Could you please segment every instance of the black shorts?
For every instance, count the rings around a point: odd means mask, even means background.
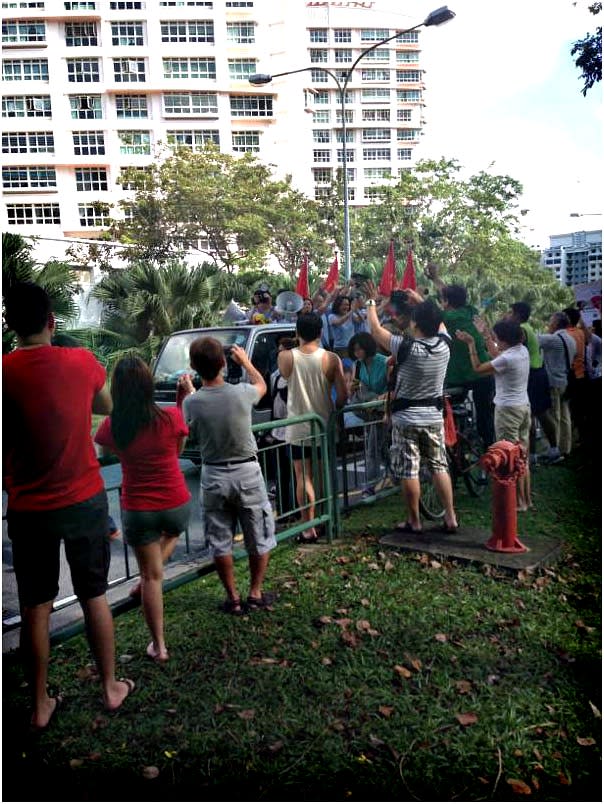
[[[316,446],[313,451],[313,447],[311,445],[303,446],[291,444],[290,447],[292,460],[298,460],[307,459],[312,460],[313,452],[316,451],[317,460],[321,461],[321,450],[320,446]]]
[[[531,368],[529,374],[527,389],[531,408],[532,415],[537,416],[543,413],[551,407],[551,400],[549,383],[547,373],[545,367],[539,368]]]
[[[64,540],[66,557],[70,567],[73,591],[81,602],[105,594],[110,561],[110,549],[108,535],[108,506],[105,490],[82,502],[64,508],[47,511],[7,511],[8,536],[12,543],[13,561],[21,605],[31,607],[54,600],[58,593],[60,572],[60,541]]]

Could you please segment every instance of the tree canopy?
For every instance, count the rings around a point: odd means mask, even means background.
[[[578,54],[574,64],[580,69],[580,75],[583,81],[582,95],[586,96],[588,90],[602,80],[602,29],[599,25],[593,33],[589,33],[583,38],[574,42],[571,51],[571,56]],[[602,7],[602,2],[595,2],[588,6],[589,11],[594,15],[600,14]]]

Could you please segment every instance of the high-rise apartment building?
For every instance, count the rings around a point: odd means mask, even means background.
[[[277,5],[264,0],[15,0],[2,3],[3,96],[2,101],[2,229],[41,237],[38,258],[63,257],[60,240],[96,237],[107,223],[108,211],[100,202],[112,204],[128,195],[128,189],[116,183],[123,166],[145,166],[157,158],[161,146],[186,146],[196,150],[211,140],[227,153],[251,152],[273,167],[276,175],[292,174],[294,185],[311,197],[320,198],[346,160],[350,204],[368,204],[373,186],[411,164],[422,126],[423,85],[418,32],[406,34],[368,54],[354,70],[345,95],[346,144],[344,149],[340,100],[336,84],[323,67],[342,77],[363,49],[405,27],[377,9],[378,2],[321,3],[292,0]],[[311,69],[255,88],[247,79],[256,72],[277,73],[306,67]]]
[[[596,282],[602,278],[602,230],[591,230],[550,236],[550,247],[543,252],[541,259],[542,265],[553,273],[555,277],[560,283],[569,287]]]

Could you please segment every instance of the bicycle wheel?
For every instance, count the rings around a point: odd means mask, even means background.
[[[474,497],[479,497],[483,495],[489,484],[488,476],[485,470],[479,465],[478,461],[483,453],[483,448],[481,438],[473,431],[458,434],[459,441],[456,447],[457,451],[458,471],[463,478],[466,487],[470,495]]]
[[[431,474],[423,464],[420,468],[419,481],[420,479],[420,512],[426,519],[433,520],[439,520],[443,518],[444,514],[444,510],[433,485]]]

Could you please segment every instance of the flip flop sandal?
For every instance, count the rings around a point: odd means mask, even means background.
[[[316,533],[309,535],[309,531],[303,531],[294,537],[296,542],[296,543],[304,545],[305,544],[313,544],[318,541],[319,537]]]
[[[43,733],[48,730],[52,723],[56,718],[64,704],[65,700],[63,694],[56,694],[51,697],[57,702],[53,710],[46,725],[40,727],[30,724],[29,730],[32,735],[38,735]]]
[[[227,599],[218,606],[219,610],[223,613],[228,614],[234,616],[241,616],[245,613],[240,599],[235,601]]]
[[[443,522],[441,527],[438,529],[442,532],[449,535],[457,533],[459,527],[459,523],[457,526],[450,526]]]
[[[404,525],[397,525],[395,528],[395,532],[399,533],[403,533],[412,534],[418,535],[423,533],[423,529],[414,529],[409,522],[405,522]]]
[[[268,592],[263,592],[260,598],[248,596],[246,603],[247,608],[252,611],[255,610],[266,609],[270,608],[278,596],[274,593]]]
[[[136,688],[135,682],[131,679],[123,677],[121,677],[116,680],[127,685],[128,690],[125,697],[123,698],[121,703],[117,707],[111,708],[105,707],[105,711],[110,715],[114,715],[121,711],[128,698],[132,695]]]

